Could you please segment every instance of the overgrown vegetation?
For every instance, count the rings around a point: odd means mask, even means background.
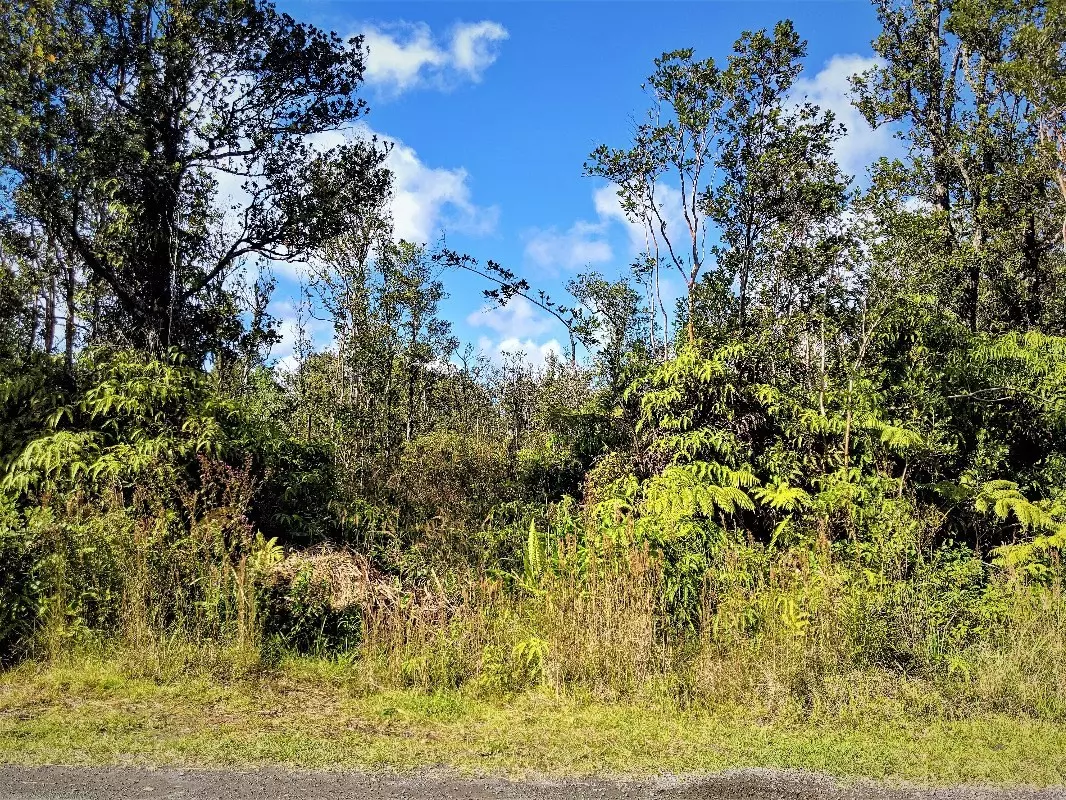
[[[910,147],[906,160],[879,160],[865,181],[842,174],[832,155],[842,131],[830,114],[793,95],[806,47],[790,23],[742,35],[724,65],[682,49],[655,61],[648,115],[626,148],[597,147],[585,169],[614,183],[626,215],[648,230],[648,247],[627,276],[580,275],[561,304],[498,263],[393,238],[384,147],[358,138],[330,150],[311,143],[361,115],[362,46],[295,22],[260,0],[107,3],[84,0],[59,4],[0,2],[0,151],[3,155],[0,297],[0,654],[5,664],[56,663],[81,652],[135,652],[153,680],[200,668],[223,679],[270,673],[296,653],[342,663],[367,692],[382,687],[497,699],[534,691],[702,711],[743,708],[761,719],[852,719],[870,712],[957,720],[996,714],[1065,722],[1066,391],[1063,10],[1058,3],[881,2],[880,66],[854,79],[855,103],[873,124],[893,124]],[[454,270],[481,276],[494,303],[531,302],[569,330],[571,352],[538,365],[517,354],[497,363],[460,344],[437,309]],[[307,306],[332,319],[333,343],[318,350],[305,340],[291,369],[271,364],[270,280],[246,278],[266,260],[308,260]],[[237,234],[218,185],[224,174],[246,180]],[[660,270],[679,271],[687,291],[673,311],[660,294]]]

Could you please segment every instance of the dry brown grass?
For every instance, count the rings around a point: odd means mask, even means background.
[[[1066,652],[1066,603],[1057,589],[1016,588],[1013,606],[989,631],[951,645],[924,620],[920,599],[907,596],[882,605],[887,595],[847,584],[845,565],[824,564],[821,571],[778,570],[773,578],[740,584],[707,580],[700,631],[687,633],[671,626],[661,611],[661,568],[645,550],[635,549],[541,572],[534,581],[505,582],[489,577],[469,581],[449,602],[430,613],[416,595],[370,614],[358,659],[375,686],[413,687],[428,691],[472,687],[482,694],[510,694],[538,686],[559,694],[576,692],[602,701],[647,701],[699,708],[744,707],[770,719],[797,715],[848,716],[878,708],[892,718],[912,713],[958,719],[981,713],[1018,713],[1042,719],[1066,719],[1066,682],[1059,667]]]

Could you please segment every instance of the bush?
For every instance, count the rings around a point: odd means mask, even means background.
[[[506,447],[493,438],[472,436],[464,432],[437,431],[416,438],[406,446],[399,470],[391,480],[401,504],[407,511],[406,521],[430,520],[442,528],[460,530],[477,527],[495,505],[514,497],[514,481]]]

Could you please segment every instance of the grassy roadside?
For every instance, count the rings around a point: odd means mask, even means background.
[[[331,672],[291,666],[248,680],[222,681],[206,677],[157,680],[134,677],[115,663],[88,659],[60,667],[24,666],[0,675],[0,761],[9,763],[238,765],[281,764],[312,768],[366,767],[399,769],[441,765],[467,771],[515,774],[534,772],[554,774],[700,772],[752,766],[798,767],[839,776],[911,781],[926,784],[973,783],[1055,785],[1066,783],[1066,726],[999,715],[965,720],[909,720],[904,716],[821,720],[799,719],[766,721],[744,712],[683,712],[650,705],[611,704],[531,692],[508,701],[484,701],[463,693],[428,695],[413,691],[353,690]]]

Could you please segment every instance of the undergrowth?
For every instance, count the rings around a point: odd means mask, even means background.
[[[430,585],[406,585],[352,551],[326,547],[286,554],[274,543],[243,533],[235,538],[232,517],[241,513],[223,491],[187,529],[146,524],[133,507],[83,517],[71,506],[61,514],[43,508],[23,520],[21,546],[52,548],[35,573],[38,624],[11,657],[42,667],[89,655],[114,662],[123,674],[164,684],[198,674],[226,684],[298,672],[366,694],[383,690],[454,691],[485,700],[508,700],[531,690],[603,702],[646,703],[679,709],[744,708],[762,719],[859,717],[864,714],[952,719],[1004,713],[1057,722],[1066,719],[1066,681],[1059,666],[1066,651],[1066,605],[1058,583],[1042,583],[987,565],[969,551],[944,546],[926,550],[893,539],[876,546],[819,543],[778,546],[738,541],[720,544],[692,592],[696,599],[685,614],[672,613],[667,560],[654,542],[610,537],[564,508],[541,527],[526,523],[519,568],[510,572],[465,571]],[[920,527],[896,525],[893,537],[914,534]],[[175,546],[199,558],[173,559]]]

